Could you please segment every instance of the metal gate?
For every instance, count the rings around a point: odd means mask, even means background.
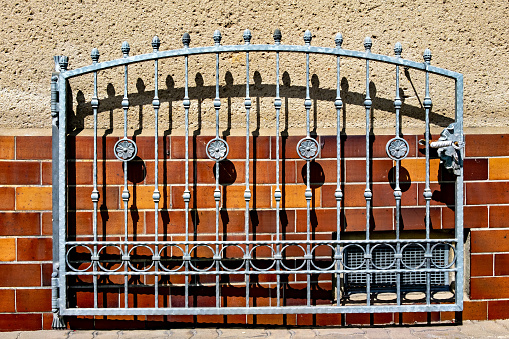
[[[191,48],[189,34],[183,34],[183,49],[160,51],[158,36],[152,40],[153,53],[129,57],[129,43],[122,43],[123,58],[99,63],[99,50],[92,49],[92,65],[68,71],[68,57],[55,57],[55,72],[52,77],[53,157],[53,195],[54,271],[52,276],[54,327],[63,327],[62,316],[81,315],[163,315],[352,313],[461,311],[463,306],[463,78],[461,74],[432,66],[430,50],[425,50],[423,63],[401,59],[401,43],[395,45],[395,57],[371,53],[372,40],[366,37],[363,52],[342,49],[342,34],[335,36],[335,48],[311,46],[312,34],[306,30],[302,46],[281,44],[281,32],[276,29],[272,46],[251,44],[251,33],[247,29],[242,36],[246,44],[222,46],[220,31],[214,32],[214,46]],[[270,53],[275,59],[274,79],[275,155],[274,189],[270,193],[275,211],[276,232],[268,239],[256,239],[250,229],[250,216],[253,185],[250,181],[250,161],[254,156],[250,147],[250,57],[255,52]],[[244,231],[239,239],[229,240],[220,235],[219,221],[223,206],[219,172],[221,162],[228,158],[230,146],[220,135],[220,54],[245,52],[245,94],[244,109],[246,128],[245,148]],[[315,193],[311,186],[311,167],[322,146],[310,129],[310,57],[313,53],[336,57],[336,100],[329,104],[336,109],[336,190],[332,193],[336,204],[336,230],[326,239],[315,239],[311,225],[311,203]],[[185,117],[183,153],[185,183],[181,198],[185,215],[183,236],[170,238],[158,232],[161,194],[158,123],[160,112],[158,60],[173,57],[176,65],[181,63],[185,73],[185,84],[182,104]],[[364,102],[366,122],[365,147],[365,227],[363,240],[344,236],[341,223],[341,205],[347,197],[342,190],[341,163],[341,117],[342,106],[340,67],[342,58],[353,58],[365,61],[365,95]],[[215,163],[215,187],[208,198],[213,199],[215,207],[215,234],[205,238],[191,231],[195,221],[190,206],[192,194],[190,166],[191,159],[189,139],[189,110],[192,103],[189,97],[188,60],[205,54],[215,54],[215,136],[210,138],[204,149],[210,161]],[[137,156],[138,145],[128,134],[127,122],[130,105],[128,90],[128,65],[154,61],[154,95],[152,104],[155,115],[153,209],[154,234],[152,238],[134,236],[128,227],[128,203],[132,198],[128,180],[129,162]],[[281,132],[280,59],[291,52],[302,55],[306,66],[304,103],[306,134],[297,144],[296,151],[305,162],[304,185],[306,228],[299,238],[289,239],[284,236],[280,223],[281,202],[284,198],[280,168],[286,159],[280,153]],[[370,129],[372,104],[370,93],[370,61],[395,66],[394,105],[395,136],[386,144],[387,156],[394,161],[395,176],[394,199],[395,230],[391,239],[380,239],[369,232],[372,209]],[[124,91],[122,102],[124,135],[114,145],[115,162],[123,163],[123,183],[119,191],[123,211],[124,231],[122,237],[108,238],[99,235],[98,221],[100,193],[98,185],[98,87],[101,71],[123,67]],[[400,184],[400,163],[409,153],[409,144],[401,135],[400,67],[425,72],[424,120],[425,178],[425,230],[422,237],[410,238],[400,236],[401,189]],[[68,79],[90,74],[93,79],[93,91],[90,103],[94,123],[92,171],[93,183],[89,204],[92,211],[92,233],[69,236],[69,167],[73,160],[68,150],[68,114],[72,105]],[[436,147],[443,165],[455,174],[455,229],[453,237],[430,238],[430,151]],[[432,105],[430,94],[430,73],[455,80],[455,120],[442,134],[438,141],[430,141],[430,117]],[[327,296],[316,299],[317,284],[325,274],[330,284]],[[77,305],[76,296],[79,291],[87,291],[91,297],[87,307]],[[257,302],[262,281],[270,282],[263,295],[268,302]],[[292,277],[301,277],[299,289],[285,289]],[[135,292],[152,301],[145,304],[132,301]],[[116,301],[110,305],[106,294],[117,290]],[[213,298],[212,304],[202,305],[201,300]],[[407,298],[405,293],[414,293],[417,298]],[[230,302],[229,296],[238,298]]]

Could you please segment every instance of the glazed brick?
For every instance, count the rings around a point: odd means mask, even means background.
[[[28,213],[0,213],[0,236],[15,236],[40,235],[40,213]]]
[[[432,195],[430,203],[432,205],[455,205],[455,183],[431,183],[430,188]],[[418,183],[418,205],[425,205],[425,200],[423,194],[425,187],[425,183]]]
[[[393,222],[394,218],[392,209],[388,208],[377,208],[371,210],[372,216],[370,219],[370,229],[376,231],[393,230],[394,224]],[[345,219],[343,229],[348,232],[353,231],[366,231],[366,208],[362,209],[349,209],[345,210]]]
[[[490,206],[489,209],[489,227],[492,228],[509,228],[509,220],[507,217],[509,214],[509,205],[501,206]]]
[[[84,209],[89,210],[93,209],[93,204],[90,197],[93,189],[93,187],[69,187],[68,190],[69,210],[82,210]],[[100,187],[98,188],[100,196],[98,206],[103,208],[105,207],[109,209],[117,209],[119,205],[120,196],[119,187],[110,186],[105,188]],[[128,186],[131,190],[131,202],[133,198],[132,190],[132,186]],[[51,205],[51,186],[49,199]],[[104,202],[107,204],[104,206]]]
[[[504,276],[502,277],[490,277],[482,278],[472,277],[470,282],[471,288],[471,299],[492,299],[509,298],[509,276]]]
[[[133,186],[129,185],[128,189],[130,193],[130,198],[128,202],[128,206],[130,210],[137,209],[154,209],[155,205],[152,197],[154,192],[154,186],[138,186],[140,185]],[[162,197],[166,196],[167,198],[170,194],[170,187],[164,187],[160,186],[159,191]],[[120,196],[123,187],[120,187],[120,192],[118,196],[120,201],[120,208],[123,209],[124,207],[124,202]],[[162,205],[161,200],[159,205]]]
[[[15,143],[14,140],[16,139],[12,136],[0,136],[0,159],[14,159],[15,151],[15,146],[14,148]]]
[[[342,135],[341,151],[342,157],[366,157],[366,139],[365,135]],[[385,147],[388,141],[394,137],[389,135],[378,135],[369,137],[372,145],[372,151],[371,153],[373,158],[388,158]],[[322,158],[337,158],[337,145],[336,136],[321,136],[320,139],[322,148],[321,153]],[[409,144],[409,152],[408,157],[416,157],[416,136],[412,135],[410,136],[404,136],[404,138]]]
[[[13,187],[0,187],[0,210],[5,211],[10,210],[14,210],[15,206],[15,188]]]
[[[464,159],[464,180],[488,180],[488,159],[477,159]],[[446,173],[442,173],[442,179],[450,178],[451,181],[454,181],[454,175],[449,174],[447,170],[443,169]],[[491,164],[492,160],[497,158],[489,158],[490,166],[490,177],[492,172],[491,169]],[[489,180],[492,180],[491,176]],[[506,177],[509,179],[509,176]]]
[[[407,158],[401,161],[400,177],[402,182],[408,181],[415,182],[425,182],[426,170],[426,160],[421,158]],[[430,159],[430,181],[439,181],[439,171],[440,159]]]
[[[48,160],[52,158],[52,140],[51,136],[16,136],[16,159],[48,159]]]
[[[7,314],[0,314],[0,331],[33,331],[42,329],[42,314]]]
[[[509,137],[505,134],[474,134],[470,135],[468,133],[465,137],[465,153],[466,157],[484,157],[507,156],[509,155]]]
[[[509,252],[509,230],[473,230],[471,233],[471,249],[472,253],[495,252]]]
[[[197,136],[195,137],[191,136],[188,138],[189,152],[189,158],[192,159],[194,158],[199,159],[208,159],[206,152],[206,146],[209,141],[215,137],[211,136]],[[170,136],[170,149],[171,147],[170,155],[172,159],[185,159],[185,136]]]
[[[312,232],[335,232],[337,229],[336,223],[337,217],[336,209],[320,209],[316,210],[310,210],[310,224]],[[298,232],[306,232],[307,228],[307,210],[297,210],[296,213],[297,218],[296,225],[297,225],[296,230]],[[342,215],[339,217],[342,218]]]
[[[52,187],[16,187],[16,210],[51,210],[52,204]]]
[[[18,289],[16,292],[16,308],[18,312],[51,312],[51,289]]]
[[[509,254],[495,254],[495,275],[498,276],[509,275]]]
[[[41,234],[44,235],[51,235],[53,234],[52,225],[53,220],[51,212],[43,212],[42,214],[41,212],[42,228]]]
[[[465,300],[463,304],[464,308],[463,309],[463,320],[487,320],[488,302],[484,301],[477,301]]]
[[[470,258],[470,268],[471,276],[493,276],[493,254],[484,254],[480,255],[472,254]]]
[[[470,182],[466,183],[466,188],[465,192],[466,198],[466,203],[469,205],[499,204],[503,204],[509,202],[509,181],[505,182]]]
[[[52,259],[52,239],[48,238],[17,238],[17,261],[48,261]]]
[[[425,219],[426,211],[425,207],[401,207],[401,223],[400,225],[403,230],[425,230]],[[441,212],[440,208],[434,207],[430,207],[430,213],[431,229],[441,229]]]
[[[271,206],[272,195],[271,192],[271,186],[252,186],[251,184],[250,189],[251,193],[250,208],[270,208]],[[224,189],[223,203],[223,207],[226,206],[226,208],[245,208],[246,205],[244,197],[245,186],[229,186]]]
[[[302,138],[301,136],[289,136],[285,137],[280,137],[279,144],[279,159],[300,159],[297,152],[296,148],[298,143]],[[271,158],[276,160],[276,137],[271,137]]]
[[[509,301],[507,300],[499,300],[497,301],[488,301],[488,315],[487,320],[508,319],[509,317]]]
[[[215,207],[215,202],[213,196],[214,191],[215,187],[213,186],[190,186],[189,189],[191,193],[190,208],[210,208]],[[185,206],[182,196],[184,192],[185,186],[171,186],[171,204],[172,208],[177,209],[183,209]],[[222,191],[222,195],[224,195],[223,190]]]
[[[265,136],[258,136],[256,137],[250,136],[249,141],[249,149],[250,159],[270,159],[271,143],[271,137]],[[229,150],[228,159],[246,159],[246,151],[245,137],[239,136],[230,136],[225,138],[229,146]]]
[[[494,157],[489,159],[489,179],[492,180],[509,180],[509,171],[507,170],[509,165],[509,158],[496,158]]]
[[[11,161],[4,161],[0,163],[0,173],[3,173],[0,177],[0,185],[35,185],[41,183],[40,166],[39,162]]]
[[[16,260],[16,242],[15,238],[0,238],[0,261],[12,261]]]
[[[4,289],[0,290],[0,312],[15,312],[15,290],[11,289]]]
[[[98,231],[98,235],[123,235],[125,231],[124,220],[124,212],[117,210],[111,210],[106,213],[99,212],[97,216]],[[92,234],[92,218],[93,212],[78,212],[75,214],[69,214],[69,229],[68,233],[78,235],[88,235]],[[145,231],[144,223],[145,213],[134,210],[128,210],[128,230],[129,234],[143,234]]]
[[[366,188],[365,184],[354,184],[352,185],[345,185],[342,187],[343,195],[343,205],[346,207],[366,207],[366,201],[364,194]],[[371,190],[373,195],[372,204],[374,207],[389,206],[395,206],[394,192],[392,187],[387,183],[385,184],[375,184],[371,185]],[[322,189],[322,203],[323,207],[336,207],[337,202],[334,194],[337,186],[328,185],[324,185]],[[417,199],[417,185],[411,185],[408,187],[404,187],[404,190],[402,198],[402,206],[411,206],[416,205]]]
[[[42,266],[42,286],[45,287],[50,287],[51,285],[51,276],[53,272],[53,264],[51,263],[44,263],[40,266]]]
[[[383,182],[394,181],[390,174],[392,174],[391,170],[393,167],[393,160],[372,160],[370,166],[371,166],[370,181],[373,182]],[[366,162],[363,160],[345,160],[346,174],[346,182],[366,182]]]
[[[286,185],[280,188],[282,193],[281,206],[283,208],[301,208],[307,206],[307,202],[305,196],[306,186],[302,185]],[[320,201],[321,191],[321,187],[316,189],[312,189],[311,207],[318,207],[321,205]],[[276,188],[275,184],[272,188],[272,192],[270,193],[272,198],[272,206],[276,207],[276,202],[274,196],[274,194]]]
[[[488,206],[470,206],[466,205],[468,206],[464,206],[464,228],[484,228],[488,227]],[[455,225],[455,212],[454,208],[449,206],[442,207],[442,228],[447,229],[454,229]]]
[[[0,279],[0,287],[22,287],[37,286],[41,286],[41,265],[37,264],[0,264],[0,275],[3,279]]]

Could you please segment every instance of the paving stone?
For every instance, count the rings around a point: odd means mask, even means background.
[[[481,322],[473,321],[465,321],[461,327],[460,332],[460,333],[464,334],[473,338],[485,338],[490,337],[488,333],[486,333],[485,329],[481,326]]]
[[[355,336],[361,336],[361,338],[364,338],[364,334],[365,334],[364,330],[363,330],[359,328],[331,328],[333,329],[325,328],[314,329],[315,332],[317,337],[322,338],[328,338],[326,337],[335,338],[345,336],[349,336],[347,337],[352,338]]]
[[[501,338],[509,338],[509,332],[507,328],[500,323],[498,323],[494,321],[484,321],[479,323],[484,330],[485,330],[488,335],[493,335],[494,337]]]
[[[100,333],[96,331],[83,331],[79,330],[81,331],[71,331],[70,330],[68,339],[90,339],[97,338],[97,334],[101,334],[101,338],[107,339],[106,338],[106,334],[103,332]],[[104,338],[103,336],[104,333]]]
[[[48,330],[44,331],[40,331],[20,332],[17,338],[19,339],[28,339],[32,338],[45,339],[63,339],[68,338],[71,331],[67,330]],[[4,338],[0,336],[0,339]]]
[[[269,330],[261,329],[218,329],[219,333],[219,338],[264,338],[271,337]],[[286,333],[286,330],[274,330],[277,332]],[[277,336],[272,336],[273,338]]]
[[[121,339],[141,339],[139,338],[148,339],[168,338],[171,336],[170,335],[169,331],[163,330],[155,330],[145,331],[139,330],[135,330],[133,331],[121,331],[117,334],[119,334],[118,338]]]
[[[437,327],[431,326],[427,327],[421,328],[416,328],[411,331],[416,336],[422,339],[435,338],[469,338],[464,334],[460,333],[459,327],[447,326],[439,326]]]
[[[369,339],[390,339],[390,330],[383,328],[364,328],[365,333],[365,337]]]
[[[196,332],[193,332],[196,330],[184,329],[172,329],[168,331],[169,333],[169,338],[183,339],[187,339],[193,337]]]
[[[393,339],[401,339],[418,338],[418,337],[414,335],[411,329],[407,327],[391,327],[389,330],[390,338]]]
[[[0,332],[0,339],[15,339],[19,337],[20,332]]]
[[[305,339],[312,338],[316,336],[316,332],[314,330],[310,329],[291,329],[289,330],[292,339]]]

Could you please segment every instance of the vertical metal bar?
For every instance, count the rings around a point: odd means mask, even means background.
[[[216,242],[215,247],[215,252],[216,258],[215,262],[216,266],[216,270],[218,273],[220,268],[219,245],[218,243],[219,239],[219,212],[220,207],[221,193],[219,185],[219,176],[220,158],[217,158],[215,162],[215,189],[214,193],[215,205],[215,238]],[[221,104],[220,100],[219,89],[219,53],[216,53],[216,95],[214,101],[214,105],[216,116],[216,139],[219,139],[219,112]],[[219,278],[219,274],[216,274],[215,278],[216,280],[216,307],[220,308],[220,299]]]
[[[341,111],[343,104],[341,97],[340,86],[340,56],[337,56],[337,72],[336,95],[335,105],[337,116],[337,131],[336,140],[337,156],[336,163],[337,169],[336,173],[337,179],[337,186],[335,191],[336,207],[336,239],[338,242],[336,246],[335,255],[336,265],[339,266],[341,257],[339,252],[341,251],[339,242],[341,238],[341,211],[340,211],[343,194],[341,188],[341,115]],[[341,280],[341,276],[338,272],[336,275],[336,284],[337,306],[340,306]],[[335,38],[336,48],[341,49],[343,38],[341,33],[338,33]]]
[[[93,108],[94,124],[94,143],[93,176],[93,190],[91,195],[91,199],[93,203],[93,239],[95,243],[97,240],[97,212],[99,196],[99,192],[97,188],[97,118],[99,102],[98,100],[97,85],[97,71],[95,71],[93,75],[94,84],[93,95],[91,102],[92,110]],[[93,278],[94,298],[94,308],[98,307],[97,303],[98,295],[97,275],[94,274]],[[96,244],[93,245],[93,272],[97,272],[98,254],[97,249],[98,249]],[[98,62],[99,56],[99,52],[96,47],[91,52],[91,57],[94,64]]]
[[[366,240],[370,240],[370,218],[372,193],[370,187],[370,117],[372,101],[371,100],[369,90],[369,59],[366,59],[366,95],[364,103],[366,114],[366,188],[364,194],[366,202]],[[371,274],[366,272],[366,288],[367,306],[370,306],[371,302]],[[366,245],[365,259],[366,263],[366,269],[369,270],[371,258],[370,249],[370,244],[369,241]],[[372,41],[370,37],[366,37],[364,41],[364,45],[366,53],[367,54],[371,53]]]
[[[305,194],[307,210],[306,242],[306,256],[307,282],[306,286],[307,292],[307,306],[311,306],[311,276],[309,272],[311,269],[311,256],[310,233],[310,208],[312,196],[312,192],[310,186],[310,160],[306,159],[306,189]],[[310,109],[312,104],[309,93],[309,53],[306,53],[306,96],[304,104],[306,111],[306,137],[310,139]],[[305,45],[310,47],[312,36],[310,31],[306,30],[304,37]]]
[[[429,92],[429,77],[428,66],[430,65],[431,57],[431,53],[429,49],[426,49],[423,55],[426,67],[425,90],[425,96],[423,104],[425,111],[425,146],[426,162],[425,171],[426,169],[425,178],[425,188],[423,194],[426,205],[425,225],[426,231],[426,251],[425,255],[426,267],[429,270],[431,257],[429,240],[430,238],[430,202],[432,195],[430,188],[430,157],[429,153],[430,147],[430,138],[429,115],[432,107],[432,103]],[[431,273],[428,271],[426,274],[426,304],[430,306],[430,297],[431,293],[430,288]]]
[[[396,238],[398,241],[396,244],[396,253],[399,255],[401,247],[400,241],[400,224],[401,202],[402,192],[400,186],[400,160],[396,159],[396,171],[394,195],[396,204],[395,219],[396,217]],[[394,103],[396,116],[396,121],[395,125],[396,129],[396,137],[400,137],[400,110],[402,103],[399,93],[400,90],[399,65],[396,65],[396,94]],[[396,264],[398,271],[396,275],[397,305],[401,305],[401,274],[399,271],[401,264],[400,258],[396,258]],[[400,58],[402,51],[402,45],[398,42],[395,46],[394,50],[397,58]]]
[[[279,148],[280,128],[280,118],[281,100],[279,90],[279,79],[280,65],[279,52],[276,52],[276,96],[274,102],[276,113],[276,188],[274,193],[274,197],[276,202],[276,251],[275,255],[276,265],[276,271],[280,271],[281,258],[280,235],[280,203],[282,196],[280,188],[279,158],[280,156]],[[281,277],[279,273],[276,275],[277,281],[277,289],[276,293],[277,303],[277,307],[280,307],[280,299]],[[276,29],[273,34],[275,45],[280,45],[282,35],[280,30]]]
[[[185,89],[183,103],[185,111],[185,189],[183,195],[183,199],[185,203],[185,251],[184,255],[185,271],[186,272],[185,277],[185,308],[189,308],[189,263],[190,257],[188,241],[189,241],[189,204],[191,196],[189,189],[189,111],[190,103],[188,91],[188,56],[186,53],[185,58]],[[184,48],[188,48],[190,43],[190,36],[187,32],[183,34],[182,40]]]
[[[463,310],[463,296],[464,274],[464,256],[463,243],[464,239],[463,218],[463,167],[461,164],[460,169],[460,175],[456,177],[455,190],[455,233],[457,241],[455,248],[456,254],[456,266],[455,299],[456,305],[461,307]],[[456,101],[455,106],[455,112],[456,128],[459,132],[460,136],[460,141],[464,142],[463,127],[463,75],[459,75],[455,84],[455,97]],[[464,158],[464,148],[461,148],[460,152],[461,158],[461,162]]]
[[[160,106],[160,102],[158,96],[158,59],[154,59],[154,72],[155,74],[154,79],[155,83],[154,90],[154,98],[152,103],[155,115],[155,125],[154,146],[155,156],[154,154],[155,163],[154,176],[155,176],[153,197],[154,205],[154,213],[155,241],[153,263],[154,261],[154,270],[156,273],[154,276],[154,288],[155,308],[159,308],[159,276],[157,273],[159,269],[158,263],[160,259],[158,241],[158,221],[160,194],[158,187],[158,115]],[[160,46],[160,39],[156,35],[152,41],[153,52],[157,53]]]
[[[249,206],[251,198],[251,194],[249,186],[249,179],[250,175],[249,170],[249,160],[250,156],[249,143],[250,121],[250,116],[251,100],[249,96],[249,52],[246,52],[246,96],[245,100],[246,118],[246,152],[245,175],[245,181],[246,189],[245,187],[244,197],[246,205],[245,210],[245,238],[246,242],[249,241]],[[249,293],[250,295],[250,278],[249,274],[246,274],[246,307],[250,307]],[[250,45],[251,35],[250,29],[246,29],[243,34],[243,37],[246,45]],[[249,251],[250,249],[249,244],[246,243],[246,254],[250,259]],[[249,271],[249,258],[246,262],[246,272]]]

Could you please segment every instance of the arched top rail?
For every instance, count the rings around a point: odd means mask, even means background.
[[[66,79],[93,72],[130,64],[153,60],[184,56],[218,53],[239,52],[274,52],[307,53],[349,57],[359,59],[370,60],[389,64],[398,65],[414,69],[420,70],[458,80],[463,78],[463,74],[430,65],[428,65],[424,62],[417,62],[405,59],[395,56],[389,56],[368,52],[348,50],[336,47],[336,48],[312,46],[287,45],[248,44],[244,45],[210,46],[205,47],[183,48],[175,50],[161,51],[122,58],[114,60],[97,63],[72,70],[67,70],[60,75]]]

